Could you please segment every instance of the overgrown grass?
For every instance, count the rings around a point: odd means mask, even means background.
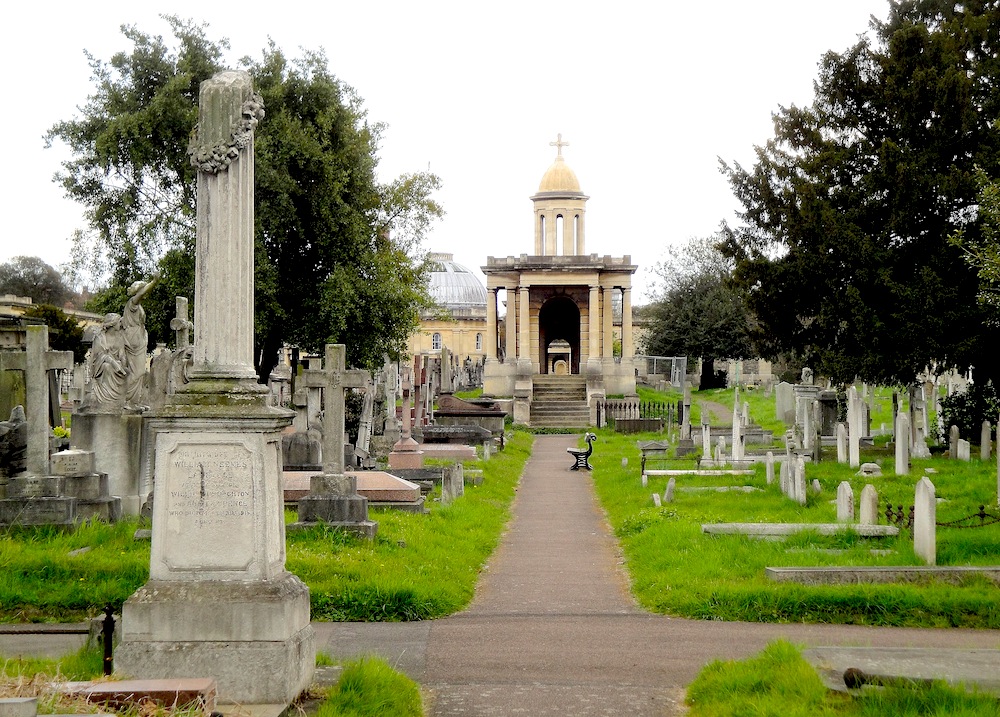
[[[86,524],[71,532],[53,528],[8,528],[0,533],[0,621],[11,622],[49,621],[53,622],[76,621],[97,615],[108,602],[117,607],[149,578],[149,542],[132,539],[138,524],[137,520],[125,520],[113,525],[96,522]]]
[[[21,678],[33,678],[39,675],[44,675],[52,678],[58,676],[62,679],[71,681],[95,679],[103,674],[103,651],[99,645],[86,645],[78,650],[59,658],[27,657],[7,657],[0,655],[0,676],[6,680]]]
[[[518,431],[489,462],[469,461],[466,466],[483,469],[483,485],[466,487],[465,496],[446,507],[431,499],[429,515],[373,510],[370,516],[379,523],[377,538],[369,542],[323,526],[287,535],[287,568],[304,580],[310,589],[313,619],[381,621],[426,619],[447,615],[464,607],[471,599],[480,570],[498,542],[533,439],[530,434]],[[108,603],[117,607],[148,579],[149,542],[132,540],[137,523],[125,520],[117,525],[88,524],[71,533],[48,529],[15,529],[0,533],[0,621],[78,621],[97,614]]]
[[[853,695],[831,692],[824,685],[816,672],[795,646],[779,640],[768,646],[760,655],[741,661],[715,661],[706,666],[688,688],[686,701],[692,717],[754,716],[795,717],[833,717],[938,716],[995,717],[1000,706],[995,696],[978,693],[971,693],[939,683],[928,685],[894,685],[876,689],[865,689]]]
[[[910,537],[905,531],[899,538],[871,540],[849,534],[835,538],[806,533],[784,542],[762,541],[740,536],[709,536],[701,532],[703,522],[835,522],[835,492],[840,481],[849,480],[857,496],[868,480],[878,489],[881,503],[912,505],[914,485],[928,467],[937,470],[931,477],[943,502],[937,507],[939,522],[975,513],[980,503],[996,504],[995,464],[937,459],[915,461],[910,476],[894,476],[892,459],[884,452],[864,453],[861,460],[880,463],[884,477],[863,480],[852,468],[829,461],[807,465],[807,480],[818,479],[824,491],[810,495],[804,507],[784,497],[776,484],[767,486],[763,464],[750,476],[677,477],[677,488],[693,485],[751,485],[762,490],[752,493],[690,493],[676,490],[674,502],[655,509],[650,494],[663,493],[668,479],[651,475],[647,488],[640,483],[637,441],[654,435],[624,436],[605,431],[600,434],[602,448],[591,457],[597,491],[625,554],[634,592],[641,604],[652,611],[695,618],[771,622],[821,622],[877,625],[1000,628],[1000,604],[994,584],[976,576],[957,586],[931,581],[919,584],[874,584],[811,586],[768,581],[764,573],[767,566],[882,565],[919,565]],[[939,565],[986,565],[1000,562],[1000,525],[974,530],[938,529]],[[621,467],[621,456],[629,456],[629,466]],[[889,550],[888,554],[872,553],[872,549]]]
[[[394,670],[381,658],[365,657],[346,665],[337,684],[331,691],[316,713],[317,717],[421,717],[423,710],[421,697],[418,685],[407,677]]]

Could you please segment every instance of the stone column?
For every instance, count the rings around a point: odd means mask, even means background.
[[[592,284],[589,288],[589,305],[588,309],[589,313],[588,334],[588,363],[599,363],[601,342],[600,331],[600,301],[599,286]]]
[[[487,293],[486,312],[487,321],[485,355],[487,361],[493,361],[497,359],[497,339],[498,335],[497,324],[497,288],[490,288]]]
[[[579,219],[577,222],[574,217],[574,224],[577,232],[576,235],[576,253],[579,257],[585,255],[585,233],[584,229],[585,225],[585,217],[584,210],[581,208],[579,215]]]
[[[631,291],[630,287],[623,288],[622,319],[622,363],[625,364],[630,362],[634,354],[631,297]]]
[[[530,305],[528,286],[521,286],[518,290],[518,316],[519,342],[517,354],[519,363],[526,362],[530,363],[533,359],[531,352],[530,317],[529,307]]]
[[[547,211],[546,216],[545,229],[545,255],[554,256],[558,255],[556,217]]]
[[[517,289],[508,287],[507,292],[506,340],[507,348],[505,359],[505,363],[515,363],[517,356],[517,318],[516,303]]]
[[[192,158],[199,163],[197,205],[205,210],[197,212],[194,339],[193,364],[189,374],[191,378],[257,381],[253,363],[254,279],[254,184],[253,131],[263,112],[259,97],[255,99],[248,79],[243,72],[221,73],[203,84],[200,97],[198,136],[199,153]],[[234,158],[228,150],[238,136],[249,144]],[[250,159],[240,162],[244,155]]]
[[[613,360],[613,302],[611,296],[612,288],[603,288],[602,308],[603,330],[603,350],[602,355],[605,360]]]

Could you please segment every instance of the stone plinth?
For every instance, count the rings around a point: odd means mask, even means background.
[[[140,484],[141,466],[142,416],[138,414],[78,413],[73,416],[72,449],[93,452],[93,471],[107,474],[110,494],[121,498],[123,512],[127,515],[139,515],[142,504],[146,496],[141,494]]]
[[[394,446],[388,457],[388,466],[390,470],[397,469],[418,469],[423,467],[424,452],[420,448],[420,444],[411,438],[406,437],[397,442]]]

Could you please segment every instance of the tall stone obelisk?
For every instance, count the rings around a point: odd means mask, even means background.
[[[253,247],[254,129],[264,110],[246,72],[223,72],[201,84],[198,134],[190,153],[198,171],[196,275],[193,362],[187,383],[149,424],[155,440],[153,525],[149,582],[128,599],[123,608],[122,642],[114,657],[118,672],[142,678],[211,676],[217,679],[220,701],[248,704],[288,703],[310,683],[315,661],[314,635],[309,623],[309,588],[286,570],[280,432],[291,423],[293,412],[268,406],[266,386],[258,385],[253,365]]]

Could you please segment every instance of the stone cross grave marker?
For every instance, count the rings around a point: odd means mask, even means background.
[[[49,371],[73,369],[73,354],[68,351],[56,351],[48,349],[48,326],[27,326],[26,351],[22,354],[16,354],[7,366],[15,370],[22,370],[25,376],[26,400],[27,439],[26,470],[29,475],[47,475],[49,471],[50,429],[49,423],[50,393]]]
[[[325,350],[324,367],[320,369],[311,368],[303,371],[302,377],[303,385],[312,388],[323,388],[323,473],[330,475],[339,475],[344,473],[344,447],[345,413],[344,391],[348,388],[365,388],[370,380],[369,372],[358,369],[346,370],[346,346],[342,344],[328,344]]]

